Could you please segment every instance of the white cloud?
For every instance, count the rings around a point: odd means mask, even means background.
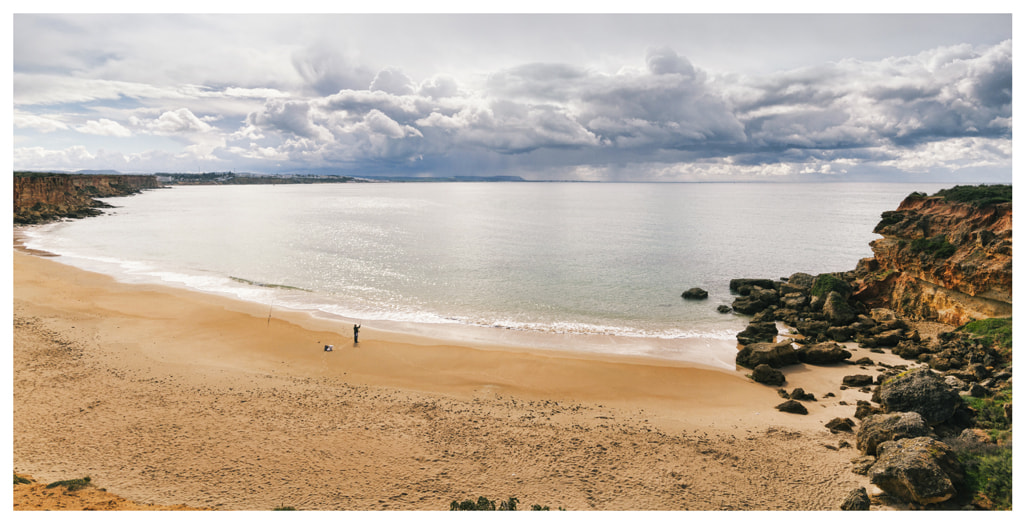
[[[21,112],[15,112],[13,119],[13,123],[16,128],[31,129],[45,133],[61,130],[65,130],[70,127],[61,120],[59,116],[37,115]]]
[[[148,130],[156,134],[163,135],[174,135],[192,133],[203,133],[211,131],[214,128],[197,117],[188,108],[180,108],[173,111],[167,111],[161,114],[159,118],[148,122],[143,123]]]
[[[132,132],[120,124],[110,119],[101,118],[97,120],[88,120],[84,125],[76,127],[75,130],[82,133],[105,136],[118,137],[128,137],[132,136]]]

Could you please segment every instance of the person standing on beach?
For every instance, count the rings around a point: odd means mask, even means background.
[[[354,335],[354,344],[358,344],[358,340],[359,330],[362,327],[359,325],[354,325],[353,329]]]

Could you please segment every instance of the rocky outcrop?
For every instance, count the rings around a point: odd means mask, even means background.
[[[51,221],[62,217],[73,218],[92,216],[102,213],[96,208],[110,207],[95,198],[133,195],[144,189],[150,189],[160,187],[155,176],[114,175],[15,174],[13,180],[13,218],[15,224],[31,224]]]
[[[870,243],[875,256],[858,264],[855,299],[871,306],[885,306],[908,318],[937,321],[959,326],[973,319],[1010,316],[1012,311],[1012,204],[1008,202],[994,203],[961,202],[955,188],[930,197],[916,193],[906,198],[895,211],[885,212],[874,231],[884,237]],[[991,187],[995,193],[1002,187]]]

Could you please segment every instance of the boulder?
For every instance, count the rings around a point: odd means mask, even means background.
[[[805,415],[808,413],[807,409],[800,402],[793,400],[788,400],[776,406],[775,408],[780,411],[783,412]]]
[[[974,445],[992,443],[993,441],[991,437],[987,431],[981,429],[971,428],[966,428],[959,434],[958,439],[962,442]]]
[[[737,339],[740,344],[747,345],[754,343],[765,342],[770,343],[774,341],[778,333],[777,327],[774,321],[770,322],[752,322],[742,331],[737,334]]]
[[[758,383],[774,386],[781,386],[785,381],[785,377],[782,372],[766,364],[760,364],[754,368],[751,378]]]
[[[825,333],[826,337],[834,341],[840,342],[844,342],[852,340],[856,332],[854,329],[848,326],[830,326]]]
[[[890,348],[898,345],[898,343],[904,339],[904,333],[902,329],[892,329],[894,330],[889,330],[878,333],[874,338],[876,345],[877,346]]]
[[[858,419],[863,420],[868,417],[877,414],[882,414],[881,409],[872,405],[868,401],[859,400],[856,407],[854,417]]]
[[[809,290],[813,285],[815,277],[806,273],[797,272],[791,275],[788,279],[787,283],[796,286]]]
[[[776,307],[771,306],[753,315],[750,322],[753,323],[763,323],[774,322],[777,320],[775,314]]]
[[[800,293],[786,293],[781,297],[780,302],[782,306],[789,309],[798,310],[806,307],[809,303],[809,298],[806,294]]]
[[[850,511],[864,511],[870,509],[870,501],[866,489],[863,487],[859,487],[849,493],[840,506],[841,510]]]
[[[968,384],[962,380],[954,376],[950,375],[943,378],[944,382],[951,388],[957,391],[963,391],[968,388]]]
[[[813,337],[826,332],[829,327],[828,323],[826,321],[816,320],[808,320],[799,321],[795,326],[798,332],[806,337]]]
[[[734,300],[732,306],[733,310],[739,313],[749,315],[753,315],[763,310],[769,306],[769,304],[755,299],[748,295],[739,297]]]
[[[773,288],[764,288],[755,286],[749,296],[756,301],[762,302],[769,305],[775,305],[779,303],[779,293]]]
[[[873,321],[877,323],[883,323],[897,320],[896,314],[891,310],[884,308],[875,308],[870,311],[870,316]]]
[[[879,403],[885,412],[917,412],[930,424],[938,424],[951,419],[962,402],[957,392],[929,370],[920,368],[910,370],[882,382],[877,393]]]
[[[761,279],[742,278],[738,279],[731,279],[729,285],[730,291],[744,295],[748,295],[755,286],[763,288],[774,288],[774,282],[770,279]]]
[[[953,451],[947,444],[930,437],[917,437],[886,442],[880,445],[877,450],[877,460],[868,471],[870,482],[889,494],[909,502],[926,505],[944,502],[957,495],[957,487],[963,479],[962,468]]]
[[[967,394],[972,397],[979,398],[984,398],[990,396],[991,392],[983,386],[977,383],[972,383],[968,389]]]
[[[920,415],[914,412],[896,413],[873,415],[863,420],[861,427],[856,436],[856,448],[865,454],[876,455],[877,446],[888,441],[932,435],[932,430]]]
[[[798,387],[790,394],[789,398],[794,400],[803,401],[817,401],[814,395],[810,393],[806,393],[802,387]]]
[[[873,376],[861,374],[843,376],[842,385],[849,387],[858,387],[871,385],[873,382]]]
[[[855,423],[849,418],[842,418],[836,417],[825,424],[825,427],[829,429],[832,433],[845,432],[852,432]]]
[[[920,355],[925,352],[925,348],[921,344],[908,340],[902,340],[892,350],[893,354],[906,359],[911,360],[915,359]]]
[[[787,365],[796,364],[800,361],[790,339],[779,343],[754,343],[746,346],[737,353],[736,360],[737,365],[752,369],[756,368],[760,364],[766,364],[774,368],[779,368]]]
[[[874,456],[865,456],[861,455],[850,460],[853,465],[851,470],[854,474],[866,476],[869,468],[874,464],[875,460]]]
[[[846,350],[841,346],[833,342],[824,342],[804,346],[799,349],[798,354],[800,361],[809,364],[820,365],[833,364],[841,362],[853,356],[852,353]]]
[[[730,306],[726,305],[720,305],[716,308],[718,312],[724,314],[729,313],[733,310]]]
[[[857,317],[857,313],[848,303],[841,294],[835,291],[830,291],[826,297],[825,302],[822,307],[822,311],[830,323],[834,325],[847,325],[853,323]]]
[[[682,292],[682,298],[687,299],[691,299],[700,300],[708,298],[708,293],[707,291],[697,287],[695,287]]]

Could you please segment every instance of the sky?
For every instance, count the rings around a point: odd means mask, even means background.
[[[1012,15],[1007,14],[823,14],[620,14],[604,15],[314,14],[13,14],[13,163],[16,170],[115,170],[126,173],[219,171],[367,176],[516,176],[539,180],[678,181],[929,180],[967,182],[1010,182],[1012,153]]]

